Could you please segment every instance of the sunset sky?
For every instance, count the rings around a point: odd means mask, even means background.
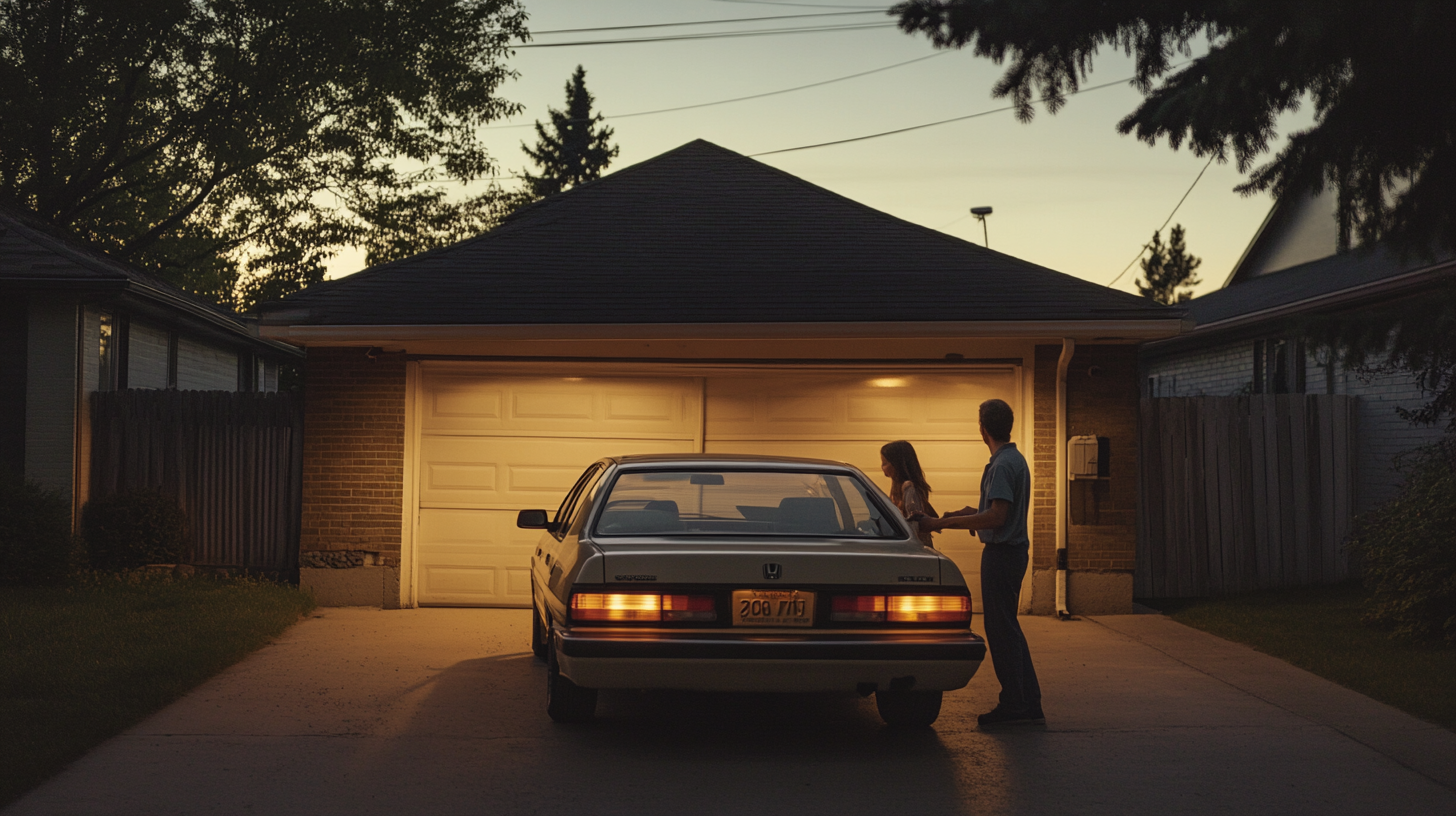
[[[530,123],[565,105],[564,84],[578,63],[586,68],[588,86],[622,150],[612,169],[626,167],[700,137],[746,155],[874,134],[1007,106],[990,94],[1002,67],[959,50],[870,75],[765,98],[642,116],[614,117],[777,91],[889,66],[938,53],[926,40],[886,25],[892,19],[873,14],[602,31],[545,33],[560,30],[871,10],[874,4],[719,0],[544,0],[526,3],[534,47],[520,48],[509,63],[521,76],[504,87],[503,96],[526,105],[523,115],[486,131],[492,153],[507,174],[529,166],[519,143],[535,139]],[[1124,80],[1132,75],[1132,61],[1118,52],[1107,52],[1084,87],[1117,83],[1073,97],[1056,116],[1041,110],[1031,124],[1022,124],[1008,111],[855,143],[761,156],[759,160],[895,216],[981,244],[982,228],[968,213],[970,206],[994,206],[988,225],[992,248],[1105,285],[1126,267],[1196,179],[1207,160],[1118,134],[1114,126],[1141,98]],[[1202,259],[1200,294],[1220,286],[1271,206],[1268,196],[1242,197],[1231,189],[1242,180],[1233,164],[1214,163],[1173,218],[1186,227],[1190,250]],[[849,25],[885,27],[781,35],[552,47],[546,44],[686,35],[758,29]],[[363,258],[348,252],[331,264],[331,277],[358,270]],[[1131,292],[1135,265],[1116,285]]]

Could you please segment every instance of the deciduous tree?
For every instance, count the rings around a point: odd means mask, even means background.
[[[526,37],[525,15],[516,0],[333,0],[324,3],[241,0],[0,0],[0,201],[29,208],[130,262],[156,270],[181,286],[225,304],[247,304],[286,293],[322,277],[324,261],[343,246],[364,245],[375,262],[471,233],[489,211],[490,194],[459,202],[447,194],[447,184],[488,177],[496,167],[476,132],[481,125],[520,109],[497,94],[502,82],[513,75],[504,63],[512,42]]]

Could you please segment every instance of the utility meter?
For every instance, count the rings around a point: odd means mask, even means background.
[[[1104,478],[1109,475],[1109,438],[1092,435],[1071,436],[1068,443],[1068,475],[1070,480]]]

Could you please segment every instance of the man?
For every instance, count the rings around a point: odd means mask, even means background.
[[[1001,399],[983,401],[979,408],[980,433],[992,456],[982,475],[979,508],[949,512],[939,519],[916,515],[921,530],[967,529],[977,531],[984,545],[981,566],[981,591],[985,632],[1001,691],[998,706],[977,718],[980,726],[1044,723],[1040,690],[1026,641],[1017,619],[1019,592],[1028,564],[1030,542],[1026,528],[1031,492],[1030,472],[1026,460],[1010,440],[1014,419],[1011,407]]]

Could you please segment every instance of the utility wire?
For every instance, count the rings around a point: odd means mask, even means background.
[[[794,147],[761,152],[747,155],[751,157],[764,156],[819,148],[868,140],[986,116],[1016,109],[1015,104],[957,117],[849,138]],[[1079,89],[1066,93],[1065,97],[1093,91],[1128,82],[1135,78],[1127,78]],[[1036,99],[1033,103],[1046,101],[1044,99]]]
[[[776,29],[764,29],[646,37],[576,41],[552,43],[530,43],[512,46],[515,49],[550,48],[578,46],[636,44],[675,41],[752,37],[789,34],[820,33],[892,28],[896,27],[896,23],[853,23],[841,25],[811,26]]]
[[[668,108],[607,116],[603,116],[603,120],[613,120],[672,112],[707,107],[773,96],[827,85],[886,71],[952,53],[942,50],[922,57],[857,73],[794,87],[710,102],[693,104]],[[496,129],[516,129],[533,127],[535,124],[515,124],[511,125],[488,126],[481,129],[487,130]]]
[[[827,4],[780,2],[776,2],[772,0],[714,0],[718,2],[741,4],[819,8],[834,8],[877,9],[883,11],[888,11],[888,7],[878,6]]]
[[[1206,171],[1217,157],[1216,152],[1209,160],[1180,199],[1163,223],[1155,232],[1155,236],[1171,222],[1175,214],[1197,185]],[[1132,260],[1112,281],[1107,284],[1108,288],[1115,285],[1152,245],[1151,240],[1140,249],[1138,254]]]
[[[824,17],[833,17],[853,15],[882,14],[885,10],[867,10],[865,11],[842,11],[818,13],[779,15],[726,19],[632,25],[625,25],[590,28],[582,28],[533,31],[532,35],[542,35],[595,32],[674,27],[687,27],[705,25]]]

